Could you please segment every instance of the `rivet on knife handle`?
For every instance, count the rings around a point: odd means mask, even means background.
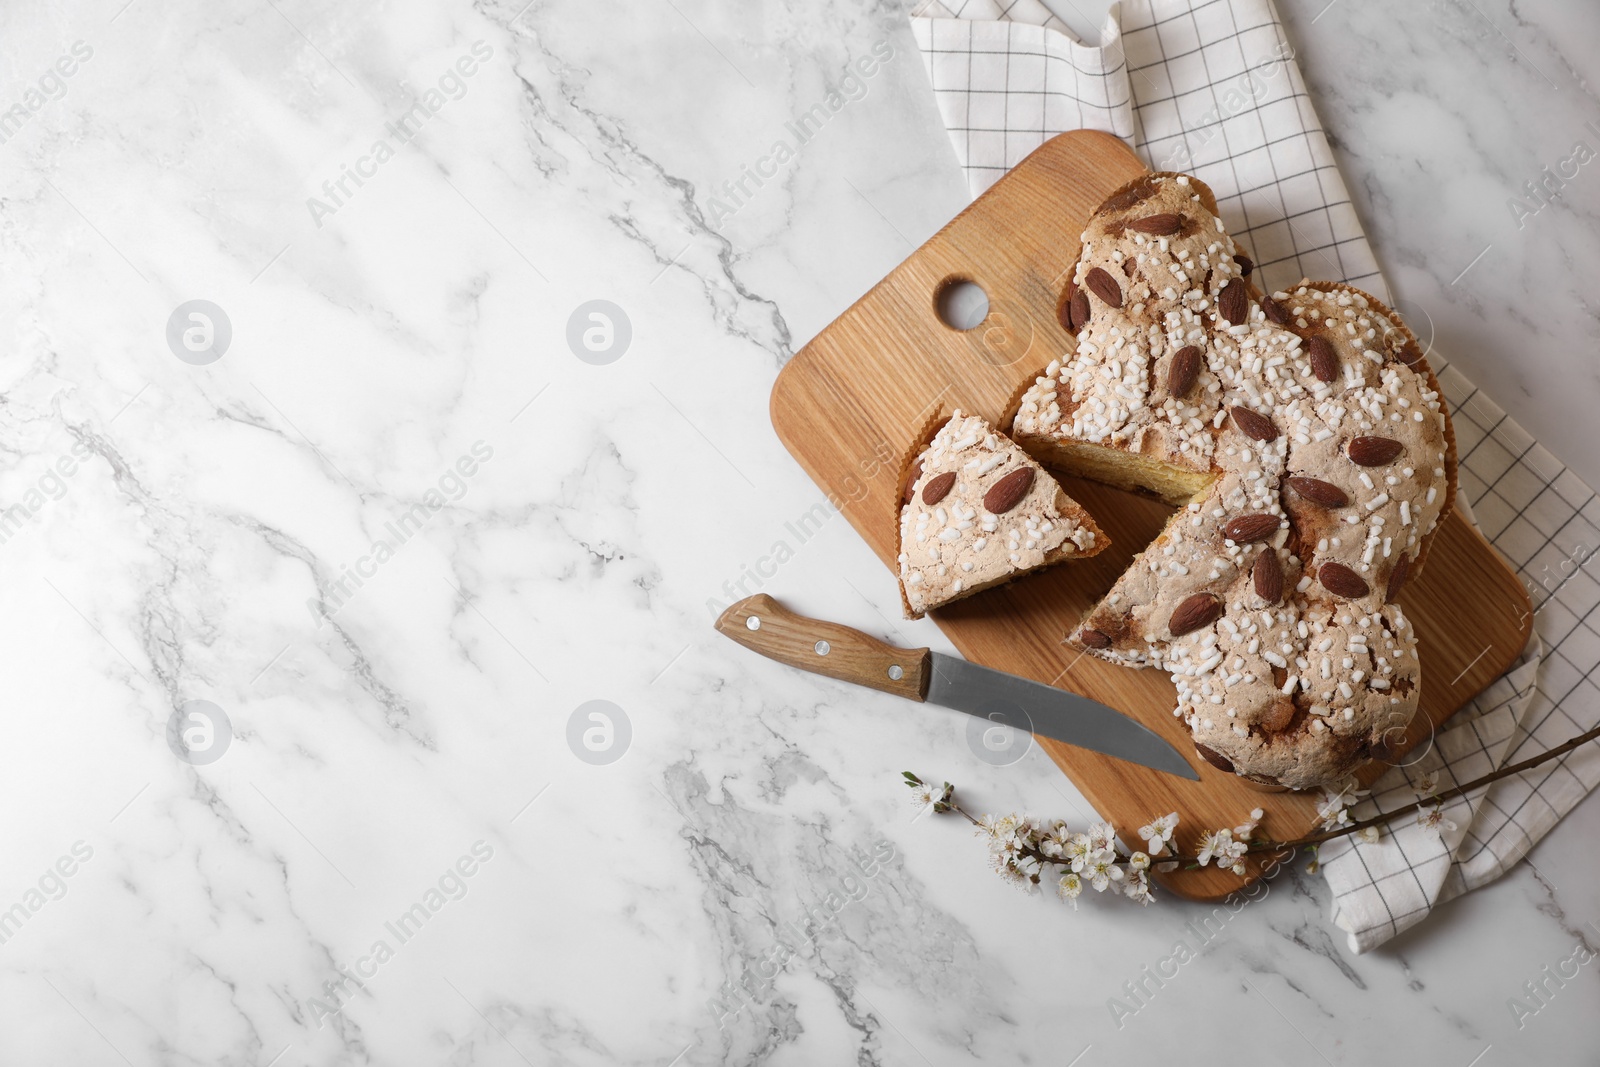
[[[812,619],[788,610],[767,594],[757,594],[730,605],[715,622],[716,630],[745,647],[790,666],[919,701],[924,700],[928,688],[930,649],[900,649],[844,625]]]

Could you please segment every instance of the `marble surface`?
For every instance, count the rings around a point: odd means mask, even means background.
[[[518,1],[347,4],[94,2],[0,12],[4,58],[0,259],[6,281],[0,493],[8,700],[0,830],[0,1062],[23,1064],[1101,1064],[1143,1056],[1197,1062],[1590,1064],[1600,1043],[1596,966],[1559,985],[1545,976],[1600,939],[1599,801],[1583,803],[1516,871],[1367,957],[1346,953],[1319,877],[1287,869],[1240,910],[1090,899],[1078,911],[1001,885],[961,824],[912,812],[899,770],[952,779],[977,809],[1089,817],[1075,789],[1037,753],[1003,769],[976,760],[958,718],[790,672],[713,635],[708,614],[739,583],[902,642],[944,644],[932,624],[900,622],[890,578],[780,447],[765,418],[771,380],[792,352],[964,204],[961,184],[899,4]],[[1567,164],[1578,141],[1600,150],[1593,5],[1485,0],[1405,5],[1290,0],[1281,9],[1382,263],[1412,318],[1430,321],[1438,347],[1592,483],[1600,483],[1600,376],[1593,355],[1600,163]],[[1136,1002],[1125,989],[1182,940],[1204,949]],[[790,124],[837,89],[840,106],[802,138]],[[1570,175],[1545,207],[1525,195],[1547,168]],[[1547,1002],[1519,1021],[1507,1003],[1543,980]],[[610,330],[583,305],[609,300]],[[179,713],[191,747],[168,737]]]

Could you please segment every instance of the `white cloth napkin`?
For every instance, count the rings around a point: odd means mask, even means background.
[[[1213,188],[1229,231],[1251,252],[1264,288],[1282,288],[1303,277],[1350,282],[1394,305],[1353,208],[1271,0],[1126,0],[1109,12],[1099,48],[1084,45],[1038,0],[932,0],[910,20],[942,116],[975,197],[1051,135],[1081,127],[1122,136],[1152,169],[1192,172]],[[1533,596],[1536,636],[1517,664],[1373,786],[1372,794],[1350,812],[1356,818],[1409,803],[1430,773],[1442,791],[1554,746],[1600,721],[1600,617],[1600,587],[1586,565],[1600,543],[1600,501],[1588,487],[1431,349],[1427,354],[1450,404],[1458,441],[1462,507],[1513,565]],[[1446,804],[1438,831],[1403,816],[1371,844],[1346,837],[1321,849],[1321,867],[1333,891],[1332,918],[1362,953],[1420,921],[1440,902],[1487,883],[1511,867],[1600,781],[1600,749],[1592,745]]]

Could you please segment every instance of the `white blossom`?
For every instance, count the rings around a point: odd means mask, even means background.
[[[1021,816],[1013,814],[998,817],[986,815],[979,819],[978,833],[987,836],[988,848],[998,867],[1009,864],[1016,858],[1023,843],[1018,841],[1018,831],[1024,829],[1024,822]]]
[[[1248,840],[1255,830],[1264,816],[1264,811],[1260,808],[1254,808],[1250,814],[1250,820],[1233,828],[1233,834],[1244,840]]]
[[[1441,804],[1425,811],[1418,811],[1417,822],[1420,827],[1439,835],[1442,840],[1443,834],[1457,829],[1457,825],[1444,815],[1443,805]]]
[[[1154,899],[1150,892],[1147,874],[1141,870],[1129,876],[1125,882],[1123,888],[1126,895],[1131,899],[1143,905],[1148,905]]]
[[[1070,866],[1072,871],[1081,874],[1085,869],[1092,853],[1096,851],[1090,839],[1086,834],[1077,833],[1072,835],[1066,851]]]
[[[1069,872],[1062,875],[1058,883],[1058,893],[1061,898],[1070,902],[1075,910],[1077,906],[1076,901],[1082,890],[1082,884],[1079,874]]]
[[[1041,838],[1038,846],[1041,852],[1053,859],[1062,859],[1066,857],[1068,848],[1074,836],[1064,822],[1057,820]]]
[[[1217,866],[1227,868],[1237,875],[1242,875],[1246,872],[1242,857],[1247,853],[1248,845],[1246,841],[1234,839],[1225,829],[1219,834],[1228,834],[1228,840],[1222,842],[1216,862]]]
[[[1337,829],[1350,823],[1349,810],[1359,798],[1367,795],[1366,791],[1357,789],[1352,778],[1346,782],[1336,794],[1324,789],[1318,808],[1318,816],[1323,830]]]
[[[953,786],[949,783],[945,783],[941,786],[935,786],[930,783],[923,783],[913,787],[913,805],[923,809],[936,808],[948,802],[953,791]]]
[[[1003,880],[1019,888],[1031,890],[1035,884],[1013,862],[1008,859],[996,861],[996,871]]]
[[[1140,838],[1146,841],[1150,855],[1160,855],[1171,840],[1179,820],[1177,813],[1173,812],[1139,828],[1137,832]]]
[[[1124,873],[1116,861],[1116,855],[1108,849],[1099,849],[1092,853],[1089,860],[1087,873],[1093,886],[1097,892],[1103,892],[1113,881],[1119,881],[1124,877]]]

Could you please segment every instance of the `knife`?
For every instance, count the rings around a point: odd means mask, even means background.
[[[904,650],[842,625],[808,618],[788,610],[768,594],[757,594],[730,605],[715,622],[716,630],[747,648],[790,666],[918,701],[941,705],[1026,732],[1038,734],[1187,779],[1196,780],[1200,777],[1177,750],[1148,728],[1105,705],[1074,693],[921,648]]]

